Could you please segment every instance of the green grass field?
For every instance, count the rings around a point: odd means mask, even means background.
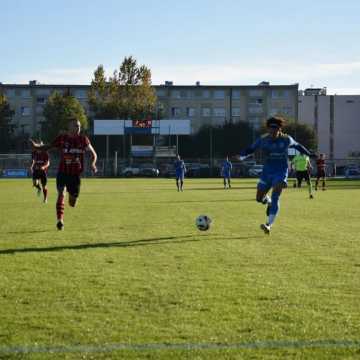
[[[65,207],[65,230],[60,232],[55,229],[55,187],[53,179],[49,185],[49,204],[42,204],[28,180],[0,180],[0,359],[325,359],[360,359],[360,182],[331,181],[327,192],[317,191],[314,200],[309,200],[306,189],[288,189],[282,194],[280,214],[270,236],[263,235],[258,225],[265,220],[265,208],[254,201],[256,180],[233,180],[233,190],[223,190],[221,180],[211,179],[186,180],[184,193],[177,193],[173,179],[84,179],[79,202],[75,209]],[[194,225],[196,215],[207,214],[213,218],[213,226],[208,232],[199,232]]]

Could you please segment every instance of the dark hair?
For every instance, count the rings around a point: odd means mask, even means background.
[[[280,116],[273,116],[268,119],[267,118],[266,125],[267,127],[271,127],[275,125],[276,126],[280,128],[281,128],[285,125],[285,121],[286,122],[284,118]]]

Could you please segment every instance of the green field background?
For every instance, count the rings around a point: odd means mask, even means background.
[[[286,189],[282,195],[280,213],[269,237],[258,228],[265,219],[265,208],[255,202],[256,180],[234,179],[232,190],[223,190],[221,179],[186,179],[184,193],[178,193],[173,179],[84,179],[76,209],[65,207],[65,231],[56,231],[55,203],[56,199],[54,179],[49,182],[49,203],[43,204],[32,189],[30,180],[0,180],[0,359],[288,359],[360,359],[360,181],[330,181],[327,191],[316,191],[314,200],[310,200],[306,189]],[[209,215],[214,221],[208,232],[199,232],[195,226],[195,218],[201,214]]]

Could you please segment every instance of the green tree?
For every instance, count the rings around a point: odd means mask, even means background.
[[[88,96],[90,108],[95,114],[96,118],[112,119],[110,118],[127,119],[136,119],[148,117],[154,117],[155,113],[157,99],[154,88],[151,85],[151,73],[150,69],[143,65],[139,67],[135,58],[131,57],[125,57],[118,70],[114,70],[112,77],[106,78],[103,66],[100,64],[94,72],[94,77],[92,81]]]
[[[315,151],[317,148],[317,137],[314,128],[307,124],[300,124],[296,122],[288,122],[284,129],[284,132],[287,133],[293,137],[300,143],[310,150]]]
[[[80,122],[83,129],[88,129],[88,120],[86,116],[84,108],[76,98],[70,95],[63,95],[58,92],[54,92],[48,99],[43,112],[44,116],[46,120],[42,125],[42,135],[45,141],[49,141],[53,140],[61,131],[65,131],[68,125],[69,119],[76,117]]]
[[[14,127],[11,123],[12,118],[15,112],[12,110],[8,101],[4,94],[0,93],[0,151],[5,152],[9,151],[11,147]]]
[[[239,122],[235,123],[229,123],[218,126],[203,125],[197,133],[193,135],[180,138],[179,145],[181,155],[185,157],[210,157],[210,142],[212,142],[212,152],[213,157],[224,157],[228,155],[231,156],[239,153],[240,150],[248,146],[252,143],[254,135],[254,131],[250,124],[243,122]]]

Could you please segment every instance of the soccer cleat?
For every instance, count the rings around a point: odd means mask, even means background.
[[[311,193],[309,197],[311,199],[313,199],[314,197]]]
[[[47,198],[44,198],[43,202],[46,204],[48,202]]]
[[[270,231],[271,229],[270,225],[266,224],[261,224],[260,227],[264,232],[265,234],[270,235]]]
[[[62,220],[59,220],[56,225],[56,226],[59,231],[63,230],[64,226],[64,224]]]

